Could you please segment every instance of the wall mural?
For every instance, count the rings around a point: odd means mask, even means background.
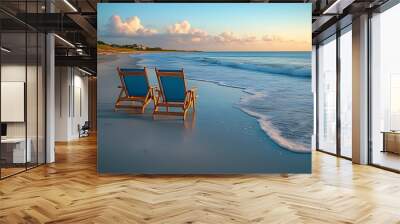
[[[103,173],[209,174],[242,173],[311,173],[311,137],[313,129],[313,98],[311,90],[311,4],[192,4],[167,4],[103,3],[98,6],[98,172]]]

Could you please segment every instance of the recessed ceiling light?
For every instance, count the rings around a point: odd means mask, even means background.
[[[74,45],[70,42],[60,36],[56,34],[53,35],[68,45],[73,48],[75,48],[75,45]]]
[[[2,47],[0,48],[2,52],[3,51],[7,53],[10,53],[12,51],[6,48]]]
[[[78,67],[78,71],[79,70],[84,73],[90,76],[91,76],[93,75],[89,72]]]
[[[64,0],[64,3],[68,5],[74,12],[78,12],[78,11],[68,0]]]

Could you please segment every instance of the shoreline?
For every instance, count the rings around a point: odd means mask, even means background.
[[[222,82],[212,80],[191,78],[186,79],[190,80],[209,83],[222,87],[238,89],[244,94],[237,103],[238,104],[233,106],[236,107],[242,112],[248,116],[256,120],[261,131],[269,138],[284,149],[294,153],[298,153],[307,154],[312,152],[312,150],[293,142],[289,139],[287,139],[280,135],[280,130],[272,125],[270,120],[268,119],[266,115],[261,114],[249,110],[240,105],[241,102],[246,95],[250,96],[255,95],[245,89],[247,88],[225,84],[221,83]],[[131,53],[117,53],[112,55],[117,56],[118,60],[127,59],[131,61],[134,65],[138,65],[138,62],[142,59],[135,57],[130,57]],[[133,55],[152,53],[153,52],[145,51],[143,52],[137,52]],[[105,55],[106,57],[111,55]],[[158,53],[157,51],[153,53]]]
[[[100,51],[99,50],[98,55],[120,55],[133,54],[137,54],[154,53],[159,53],[164,51],[139,51],[133,50],[131,51]]]
[[[177,53],[181,53],[198,52],[202,52],[200,51],[189,51],[171,50],[153,50],[155,51],[149,50],[150,51],[144,50],[127,50],[129,49],[124,50],[116,48],[115,48],[108,50],[100,50],[98,47],[97,52],[97,54],[100,55],[113,55],[124,54],[122,55],[129,54],[135,54],[133,55],[139,54],[158,53],[172,53],[170,52]]]
[[[288,142],[290,141],[286,139],[280,135],[279,130],[273,127],[270,120],[268,120],[267,116],[256,113],[242,107],[238,105],[239,106],[235,106],[242,111],[247,115],[252,118],[256,119],[259,124],[261,130],[270,138],[283,148],[292,152],[301,153],[311,153],[311,149],[306,149],[308,148],[302,147],[296,148],[298,143]],[[246,88],[229,85],[225,85],[220,83],[216,81],[201,79],[196,79],[186,78],[190,80],[209,83],[217,85],[221,87],[239,89],[245,94],[246,94],[251,96],[255,94],[246,91]],[[240,100],[241,102],[243,99],[243,95]]]

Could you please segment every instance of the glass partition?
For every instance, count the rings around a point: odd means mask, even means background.
[[[37,160],[38,164],[44,164],[46,159],[45,150],[45,109],[45,103],[46,95],[45,97],[46,92],[45,90],[46,86],[45,82],[46,80],[45,76],[46,54],[45,47],[46,43],[45,34],[41,33],[38,33],[38,56],[37,73],[38,71],[37,78],[37,119],[37,154],[38,152]]]
[[[27,166],[29,168],[37,165],[38,153],[37,154],[38,145],[37,136],[38,128],[37,130],[38,124],[37,125],[38,119],[37,106],[38,104],[37,99],[38,87],[37,89],[38,79],[38,65],[37,67],[38,59],[38,51],[37,47],[38,43],[38,37],[37,33],[31,32],[27,32],[27,52],[28,56],[27,65],[27,96],[26,100],[27,108],[26,106],[27,120],[27,144],[30,145],[26,148],[31,151],[30,156],[30,161],[28,161]]]
[[[0,88],[1,92],[0,103],[1,138],[0,151],[0,179],[27,170],[45,162],[45,61],[46,57],[45,48],[46,41],[45,34],[26,24],[16,19],[11,15],[0,12],[0,73]],[[43,12],[43,1],[19,1],[21,2],[1,1],[0,6],[19,13],[29,12],[30,13]]]
[[[26,89],[26,77],[27,71],[26,60],[27,56],[26,47],[26,32],[3,33],[1,35],[1,45],[2,49],[1,64],[1,108],[1,124],[2,128],[1,145],[1,172],[2,178],[26,170],[26,162],[30,162],[31,155],[31,151],[26,149],[26,109],[25,101]]]

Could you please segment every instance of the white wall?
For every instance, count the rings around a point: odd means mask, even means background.
[[[25,122],[24,116],[25,106],[25,82],[8,82],[2,81],[0,89],[1,89],[1,109],[2,107],[1,114],[1,122]],[[33,107],[36,108],[36,105]]]
[[[24,82],[26,85],[26,108],[24,104],[20,109],[22,114],[26,112],[26,119],[21,122],[7,122],[7,138],[24,138],[25,134],[29,140],[32,153],[32,161],[35,162],[37,157],[40,163],[44,163],[44,155],[45,141],[44,137],[45,133],[44,128],[45,123],[44,116],[44,94],[45,90],[43,89],[44,83],[42,69],[41,67],[29,65],[13,63],[8,64],[4,63],[1,67],[2,82]],[[4,112],[11,109],[4,107],[0,109]],[[9,98],[3,95],[2,97]],[[12,113],[12,111],[7,111]]]
[[[70,82],[69,69],[68,67],[56,67],[55,70],[55,114],[54,112],[55,118],[55,141],[66,141],[70,138],[68,137],[69,127],[68,121],[69,113],[68,109],[70,104],[68,103],[69,99],[68,90]]]
[[[82,126],[86,120],[87,122],[88,120],[88,77],[86,76],[82,76],[82,73],[79,72],[77,76],[75,72],[74,78],[74,84],[73,82],[74,88],[74,93],[73,91],[74,96],[72,96],[74,100],[75,101],[70,104],[75,106],[71,109],[72,113],[71,126],[72,127],[71,132],[72,138],[77,138],[79,137],[78,128],[77,129],[78,124]],[[77,70],[74,71],[76,72]]]
[[[83,125],[84,122],[88,120],[88,78],[81,72],[75,68],[69,67],[56,67],[55,98],[55,141],[70,141],[79,137],[78,128],[78,124]]]
[[[12,64],[3,64],[1,67],[1,81],[18,81],[25,82],[26,68],[24,63],[24,65]],[[25,122],[10,122],[8,123],[7,124],[7,137],[25,137]],[[2,108],[0,109],[4,110],[7,108]]]
[[[26,79],[26,72],[28,72],[29,87],[36,86],[36,81],[29,77],[32,73],[36,75],[36,66],[29,66],[25,67],[25,65],[13,64],[3,64],[1,67],[1,76],[2,74],[1,81],[5,82],[10,81],[26,82],[25,77]],[[36,100],[36,88],[27,88],[27,106],[31,108],[28,112],[27,116],[28,120],[28,130],[32,127],[36,131],[36,123],[37,117],[36,113],[32,113],[32,107],[36,108],[37,104]],[[7,133],[9,137],[25,137],[25,122],[7,122]],[[3,111],[7,108],[2,108]],[[28,138],[30,132],[28,131]],[[36,111],[36,109],[33,110]]]
[[[1,67],[2,82],[3,81],[20,81],[25,82],[25,70],[26,68],[24,63],[24,65],[12,64],[3,64]]]

